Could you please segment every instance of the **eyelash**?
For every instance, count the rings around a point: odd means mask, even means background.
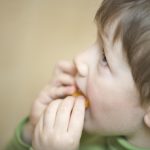
[[[108,65],[106,56],[105,55],[104,48],[102,48],[102,62],[104,66],[107,66]]]

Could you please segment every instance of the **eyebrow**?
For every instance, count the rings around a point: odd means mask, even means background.
[[[122,30],[121,26],[120,21],[117,25],[117,26],[114,32],[113,41],[112,39],[113,45],[120,36],[121,34],[121,28]]]
[[[102,36],[99,30],[98,32],[98,43],[101,44],[102,44],[102,47],[104,45],[104,41]]]
[[[119,21],[116,26],[113,33],[112,40],[112,44],[114,45],[117,40],[118,40],[121,35],[122,31],[122,26],[121,21]],[[101,42],[100,43],[104,45],[104,40],[101,33],[103,33],[104,37],[105,35],[107,39],[108,35],[108,34],[100,30],[104,30],[104,27],[100,27],[102,26],[99,24],[98,33],[98,38]]]
[[[105,48],[105,52],[106,52],[105,45],[104,44],[104,40],[101,34],[100,30],[99,29],[97,35],[98,33],[98,44],[104,48],[103,51]],[[110,72],[112,72],[110,63],[108,63],[108,65]],[[108,62],[108,57],[106,58],[107,60]],[[105,35],[106,37],[108,36],[106,35]],[[105,55],[106,55],[107,54],[105,54]]]

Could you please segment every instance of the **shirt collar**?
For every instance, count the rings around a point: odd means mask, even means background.
[[[107,142],[108,142],[108,146],[110,150],[150,150],[150,148],[140,148],[135,146],[131,144],[123,137],[119,137],[115,138],[117,137],[111,137],[113,138],[109,138]]]

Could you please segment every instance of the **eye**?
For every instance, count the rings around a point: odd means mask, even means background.
[[[103,48],[102,50],[102,64],[105,66],[109,65],[108,64],[107,59]]]

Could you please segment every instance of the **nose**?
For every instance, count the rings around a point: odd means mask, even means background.
[[[88,55],[87,57],[87,52],[85,51],[81,53],[74,58],[74,62],[77,69],[77,72],[79,76],[86,77],[88,74],[88,68],[89,70],[88,65],[87,59]]]

